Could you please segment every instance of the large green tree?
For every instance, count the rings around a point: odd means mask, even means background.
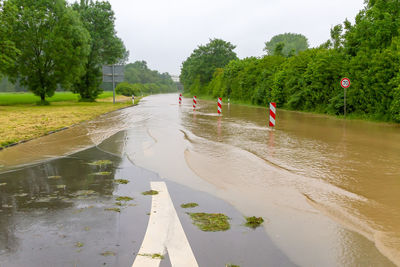
[[[301,51],[308,49],[308,40],[304,35],[300,34],[289,33],[280,34],[272,37],[270,41],[266,42],[265,45],[264,51],[266,51],[268,55],[281,55],[288,56],[297,54]]]
[[[0,52],[1,50],[0,57],[0,75],[8,71],[7,70],[15,64],[15,61],[19,51],[16,49],[15,44],[9,37],[12,35],[12,30],[6,22],[11,18],[8,16],[13,16],[13,12],[6,12],[8,13],[0,12],[0,25],[2,25],[0,28]],[[0,1],[0,10],[3,10],[3,1]]]
[[[46,96],[52,96],[59,85],[68,89],[71,85],[82,72],[89,51],[88,46],[89,36],[82,24],[77,13],[67,7],[65,0],[9,0],[4,2],[2,14],[4,26],[12,31],[12,35],[9,36],[10,44],[13,43],[19,53],[13,65],[7,69],[6,74],[14,81],[18,80],[20,84],[25,86],[35,94],[41,97],[41,103],[45,103]],[[11,58],[14,54],[13,50],[8,56]]]
[[[211,39],[209,43],[205,45],[199,45],[192,53],[182,64],[181,71],[180,80],[186,90],[192,87],[197,88],[197,85],[204,86],[210,82],[216,69],[218,68],[222,68],[232,60],[237,59],[236,53],[234,52],[235,46],[229,42],[219,39]]]
[[[128,54],[121,39],[117,37],[114,22],[115,24],[115,16],[110,3],[106,1],[81,0],[80,3],[73,3],[73,9],[78,11],[86,29],[89,31],[91,39],[90,40],[90,51],[83,75],[80,76],[80,80],[74,84],[73,91],[80,94],[82,101],[94,101],[98,95],[102,92],[100,85],[102,81],[102,65],[107,64],[113,64],[118,63],[127,59]]]

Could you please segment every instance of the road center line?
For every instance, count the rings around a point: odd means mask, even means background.
[[[199,267],[183,229],[169,194],[166,184],[163,182],[151,182],[151,189],[159,192],[158,194],[152,196],[152,201],[151,212],[148,225],[144,239],[140,249],[132,267],[158,267],[162,259],[155,258],[154,260],[150,255],[157,254],[164,254],[167,250],[173,267]]]

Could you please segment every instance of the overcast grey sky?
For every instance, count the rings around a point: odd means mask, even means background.
[[[286,32],[301,33],[307,37],[311,47],[318,46],[329,38],[330,27],[343,22],[347,18],[353,22],[356,15],[364,6],[363,0],[241,0],[137,0],[130,1],[124,0],[110,0],[116,15],[116,28],[130,53],[130,62],[138,60],[145,60],[150,68],[175,75],[179,75],[181,63],[185,60],[198,45],[208,43],[209,38],[220,38],[230,42],[237,46],[235,50],[239,58],[263,55],[264,43],[269,40],[275,35]]]

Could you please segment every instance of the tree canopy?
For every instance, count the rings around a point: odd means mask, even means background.
[[[264,51],[266,51],[268,55],[281,55],[286,56],[295,55],[302,51],[306,50],[309,47],[307,38],[301,34],[289,33],[280,34],[272,37],[270,41],[266,42],[265,45]]]
[[[222,68],[232,60],[237,59],[236,53],[233,51],[236,47],[229,42],[219,39],[210,39],[209,43],[205,45],[201,45],[191,53],[192,54],[182,63],[180,79],[185,88],[195,88],[196,84],[203,86],[210,82],[216,68]]]
[[[149,69],[147,65],[146,61],[136,61],[136,62],[125,65],[124,73],[125,81],[134,86],[132,87],[136,93],[133,93],[136,95],[138,91],[141,93],[161,93],[172,92],[177,91],[177,85],[173,81],[168,73],[159,73],[158,71]],[[124,88],[129,88],[125,83]],[[130,90],[124,90],[127,92]]]
[[[112,64],[124,62],[127,58],[128,54],[122,41],[116,34],[115,25],[115,16],[110,3],[106,1],[81,0],[80,3],[75,2],[72,6],[75,11],[79,12],[81,20],[83,21],[84,26],[90,35],[89,50],[89,54],[87,62],[84,67],[84,72],[80,75],[80,79],[75,82],[73,89],[74,92],[79,93],[82,101],[94,101],[96,97],[100,94],[102,90],[100,87],[102,80],[102,65],[107,64]]]
[[[0,52],[1,50],[0,57],[0,78],[2,73],[4,73],[15,64],[16,58],[19,52],[19,50],[15,47],[15,43],[9,38],[12,34],[12,30],[10,26],[7,22],[14,13],[12,12],[0,12],[0,25],[3,25],[0,28]],[[0,10],[4,9],[3,8],[3,4],[4,3],[0,2]],[[13,7],[9,7],[10,9]]]
[[[4,29],[12,33],[5,42],[7,48],[2,57],[7,63],[4,72],[14,81],[18,80],[20,84],[26,86],[34,93],[39,96],[44,104],[46,96],[52,96],[58,86],[69,88],[81,74],[89,52],[89,41],[90,37],[79,18],[78,14],[68,7],[64,0],[7,0],[4,4],[1,16]],[[15,63],[11,65],[11,59],[15,58]]]

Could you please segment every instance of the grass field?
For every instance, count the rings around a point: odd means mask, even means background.
[[[34,104],[39,101],[40,101],[40,97],[36,96],[32,93],[0,93],[0,106],[26,104]],[[73,101],[78,101],[79,97],[79,94],[74,94],[71,92],[56,92],[54,96],[50,98],[45,99],[50,102]],[[107,91],[102,93],[99,97],[99,99],[111,97],[114,96],[112,92]]]
[[[91,103],[83,102],[78,102],[78,96],[74,94],[66,92],[56,93],[54,97],[48,99],[51,104],[47,106],[38,106],[34,104],[40,99],[29,93],[16,94],[4,93],[0,93],[0,148],[4,147],[11,144],[45,135],[50,132],[70,126],[80,122],[93,119],[102,114],[128,106],[132,105],[131,97],[118,96],[116,105],[112,103],[112,92],[107,92],[101,95],[99,101]],[[141,98],[136,98],[135,103],[139,102]]]

